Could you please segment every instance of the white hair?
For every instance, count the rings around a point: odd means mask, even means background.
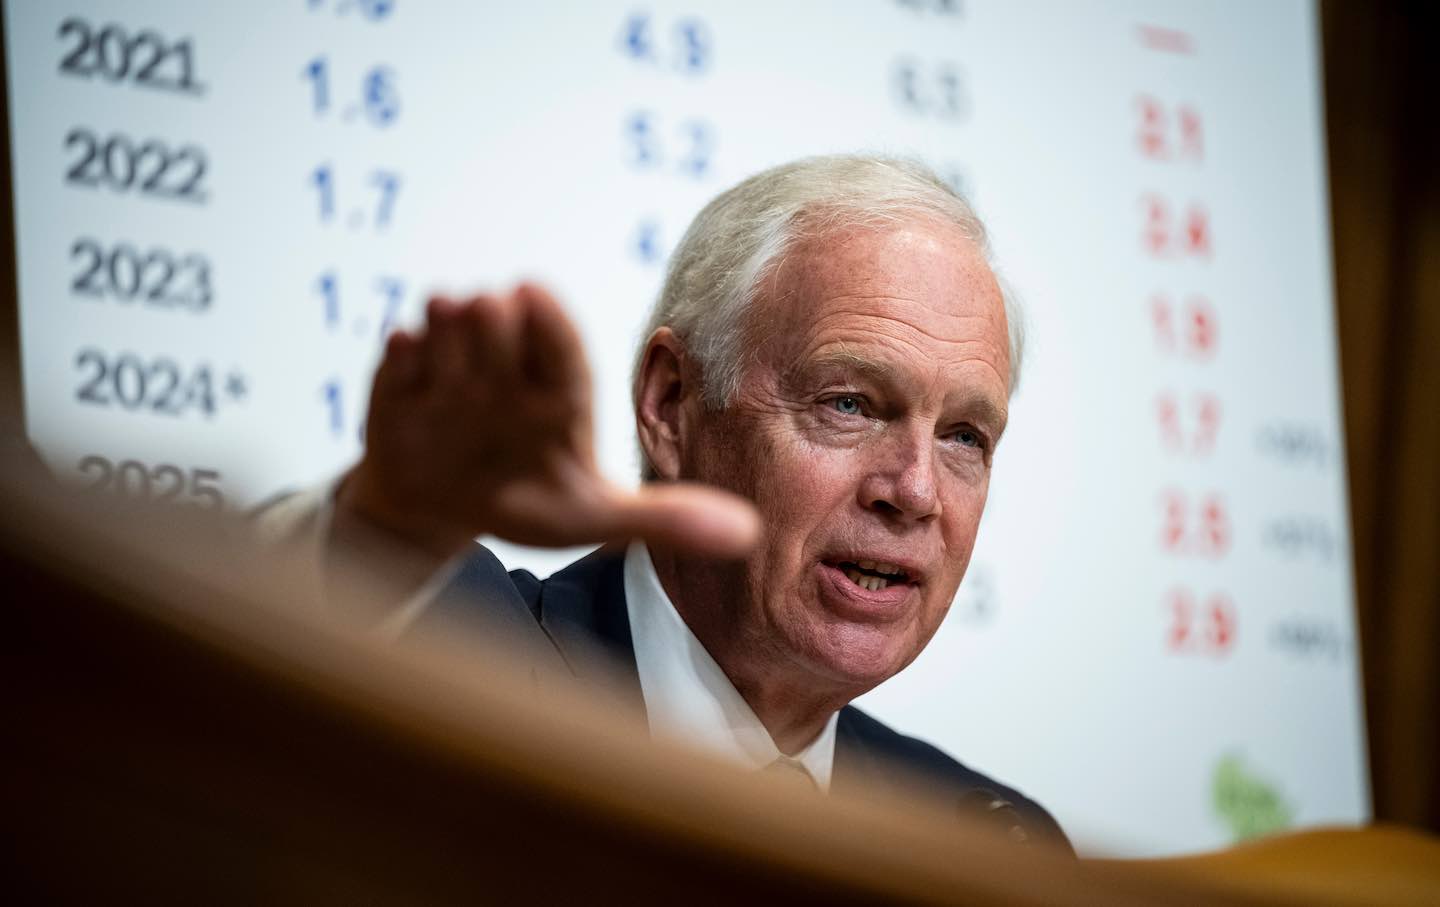
[[[641,340],[631,384],[636,394],[648,340],[659,327],[671,327],[700,367],[703,398],[710,407],[721,410],[732,401],[742,379],[747,338],[745,317],[766,278],[772,276],[798,238],[856,226],[884,227],[920,218],[955,224],[990,260],[987,232],[967,201],[926,166],[914,160],[868,155],[829,155],[802,159],[758,173],[716,197],[696,216],[670,259],[666,280]],[[1018,384],[1024,341],[1022,312],[1003,280],[998,277],[1008,326],[1011,394]]]

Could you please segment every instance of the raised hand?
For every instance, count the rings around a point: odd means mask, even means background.
[[[476,535],[490,533],[524,545],[567,546],[631,537],[720,556],[743,554],[759,534],[758,520],[749,503],[723,491],[692,485],[649,485],[634,493],[615,486],[600,475],[594,457],[591,380],[579,336],[555,300],[541,288],[524,283],[508,296],[482,295],[463,301],[431,300],[422,332],[396,332],[390,339],[372,387],[364,456],[343,482],[336,504],[345,517],[359,518],[443,557],[461,549]]]

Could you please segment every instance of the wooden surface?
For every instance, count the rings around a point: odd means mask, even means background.
[[[645,743],[643,728],[617,704],[564,688],[540,691],[528,675],[510,673],[505,652],[474,638],[420,650],[381,644],[325,617],[283,564],[176,516],[108,515],[9,488],[1,496],[4,589],[10,590],[3,662],[6,724],[10,728],[4,789],[11,885],[32,900],[345,903],[749,901],[799,903],[1314,903],[1276,891],[1229,890],[1204,874],[1155,874],[1154,867],[1077,862],[1031,851],[969,829],[932,802],[859,802],[819,796]]]
[[[1440,216],[1440,118],[1435,117],[1434,84],[1440,84],[1440,8],[1429,2],[1326,0],[1322,3],[1328,136],[1341,365],[1358,608],[1375,818],[1440,831],[1440,664],[1434,654],[1440,650]]]

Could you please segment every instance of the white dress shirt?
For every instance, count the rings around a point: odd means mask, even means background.
[[[828,792],[832,774],[838,713],[832,715],[816,739],[795,757],[783,756],[760,720],[678,613],[661,584],[646,546],[637,541],[626,550],[623,582],[637,668],[651,735],[710,752],[746,768],[765,769],[778,760],[803,767],[820,790]],[[337,481],[283,499],[255,520],[261,537],[305,545],[306,560],[313,564],[314,593],[323,597],[323,569]],[[413,595],[380,620],[375,629],[383,636],[398,637],[433,601],[464,560],[462,554],[443,567]]]
[[[652,737],[668,739],[714,753],[747,768],[763,769],[783,757],[765,727],[679,614],[661,584],[645,544],[636,541],[627,550],[624,566],[624,589],[640,684]],[[790,758],[800,763],[823,792],[829,789],[832,774],[838,713],[832,715],[817,738],[803,751]]]

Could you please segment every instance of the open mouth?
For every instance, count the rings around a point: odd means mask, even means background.
[[[880,591],[891,585],[907,583],[911,580],[904,570],[893,564],[868,560],[842,561],[834,565],[854,584],[870,591]]]

